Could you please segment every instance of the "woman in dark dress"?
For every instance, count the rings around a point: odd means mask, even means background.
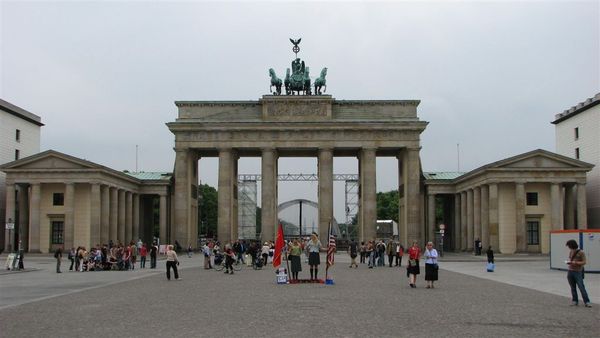
[[[321,243],[318,238],[317,234],[314,231],[311,235],[311,239],[307,243],[307,250],[309,254],[309,263],[311,275],[311,280],[315,281],[318,280],[318,267],[320,264],[320,255]]]
[[[421,255],[421,251],[417,244],[417,241],[413,241],[412,245],[408,251],[408,260],[407,273],[409,280],[409,284],[411,288],[416,288],[416,277],[419,273],[420,275],[419,259]]]
[[[298,273],[302,270],[301,265],[301,257],[302,249],[297,239],[294,239],[292,244],[288,247],[288,256],[291,264],[292,280],[298,280]]]

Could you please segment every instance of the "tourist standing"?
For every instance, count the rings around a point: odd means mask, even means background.
[[[404,247],[401,245],[403,244],[398,243],[396,250],[396,266],[401,266],[403,254],[404,254]]]
[[[75,261],[75,257],[76,253],[75,248],[72,247],[69,252],[68,254],[68,258],[70,262],[69,272],[70,271],[72,271],[74,266]]]
[[[360,247],[360,263],[363,264],[365,263],[366,251],[366,246],[364,241],[362,241]]]
[[[166,272],[167,278],[169,281],[171,277],[170,272],[170,270],[173,269],[175,280],[180,280],[177,267],[179,264],[178,258],[176,253],[173,249],[173,245],[168,245],[166,255],[167,256],[166,263]]]
[[[263,258],[262,266],[266,266],[267,264],[270,250],[270,246],[268,242],[265,242],[261,249],[261,253]]]
[[[210,269],[211,267],[210,257],[211,255],[211,250],[208,244],[206,242],[202,248],[204,259],[204,269]]]
[[[426,258],[425,265],[425,279],[427,283],[426,288],[434,288],[434,281],[438,281],[438,264],[437,260],[438,258],[438,254],[437,250],[433,246],[433,242],[428,242],[425,249],[424,254],[425,260]]]
[[[417,244],[417,241],[413,241],[412,246],[408,249],[409,262],[407,268],[407,274],[409,278],[409,284],[411,288],[416,288],[416,278],[419,273],[420,275],[419,259],[421,255],[421,251]]]
[[[130,265],[130,269],[133,271],[137,260],[137,256],[138,250],[136,245],[133,240],[132,240],[130,244],[131,253],[130,258],[131,263]]]
[[[390,267],[392,267],[394,256],[396,256],[396,243],[391,239],[390,239],[387,244],[386,247],[386,253],[388,257],[389,268]]]
[[[294,239],[292,244],[288,248],[288,256],[291,263],[292,280],[298,280],[298,273],[302,270],[301,265],[301,259],[302,249],[298,239]]]
[[[156,268],[157,256],[158,248],[156,244],[156,242],[154,242],[150,250],[151,262],[151,269],[155,269]]]
[[[310,268],[311,280],[316,281],[318,278],[318,268],[320,264],[320,257],[321,243],[318,238],[318,235],[314,232],[312,232],[311,237],[307,244],[307,250],[309,253],[309,264]]]
[[[358,247],[357,243],[353,238],[350,243],[348,251],[351,258],[351,261],[350,268],[354,267],[357,268],[358,266],[357,262],[356,264],[356,259],[358,251]]]
[[[480,239],[478,237],[475,241],[475,255],[481,255],[482,251],[482,243]]]
[[[146,243],[143,243],[140,249],[140,268],[145,268],[145,264],[147,255],[147,247]]]
[[[60,269],[62,257],[62,248],[59,246],[56,250],[54,256],[56,260],[56,273],[61,273]]]
[[[188,256],[188,258],[191,258],[193,254],[193,249],[191,245],[192,244],[188,244],[187,252]]]
[[[572,239],[566,242],[566,246],[570,249],[569,260],[565,262],[568,266],[568,272],[567,277],[571,290],[572,298],[572,302],[571,306],[578,306],[578,298],[577,287],[578,287],[583,299],[585,307],[592,307],[583,281],[584,267],[586,263],[586,257],[584,252],[578,248],[578,245],[576,241]]]
[[[367,245],[366,246],[366,255],[368,258],[368,266],[370,269],[374,267],[375,263],[375,249],[373,241],[368,241]]]
[[[493,252],[492,247],[491,244],[488,248],[487,252],[486,250],[487,258],[487,262],[493,264],[494,262],[494,250]]]

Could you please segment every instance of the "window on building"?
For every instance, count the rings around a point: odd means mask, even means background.
[[[580,152],[579,148],[575,148],[575,157],[576,159],[580,159]]]
[[[53,196],[53,205],[56,206],[60,206],[64,205],[64,194],[62,193],[54,193]]]
[[[15,160],[18,160],[20,157],[20,152],[17,148],[15,151]]]
[[[64,221],[52,221],[51,224],[51,239],[52,243],[50,244],[64,244]]]
[[[527,205],[532,206],[537,206],[538,204],[538,193],[536,192],[529,192],[526,194],[527,204]]]
[[[15,136],[16,142],[20,142],[20,131],[21,130],[17,129],[16,130]]]
[[[527,244],[530,245],[539,245],[539,221],[535,220],[537,221],[527,221]]]
[[[575,140],[578,140],[579,138],[579,129],[580,128],[576,127],[574,129],[574,136]]]

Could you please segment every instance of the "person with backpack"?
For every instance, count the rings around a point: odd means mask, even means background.
[[[349,267],[352,268],[353,266],[357,269],[358,265],[356,262],[356,258],[358,254],[358,246],[357,241],[356,243],[354,239],[352,239],[350,244],[349,247],[349,254],[351,258],[351,263]]]
[[[586,263],[586,257],[583,251],[579,249],[576,241],[572,239],[566,242],[566,246],[570,249],[569,258],[565,263],[568,265],[568,270],[567,279],[570,286],[572,297],[572,301],[571,306],[578,306],[578,297],[577,289],[578,287],[586,307],[592,307],[584,283],[584,266]]]

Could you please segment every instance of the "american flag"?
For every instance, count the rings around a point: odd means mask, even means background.
[[[328,240],[327,260],[327,265],[326,267],[328,268],[334,264],[334,260],[336,248],[336,237],[334,233],[333,232],[333,228],[331,222],[329,224],[329,232],[328,230],[329,236],[328,235],[329,241]]]

